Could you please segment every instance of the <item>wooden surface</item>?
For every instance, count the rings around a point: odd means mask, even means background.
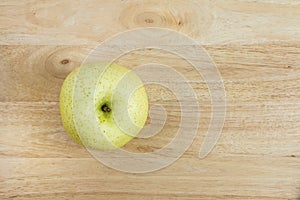
[[[300,199],[300,0],[253,0],[175,1],[158,0],[134,1],[70,1],[1,0],[0,5],[0,65],[1,73],[0,98],[0,199],[178,199]],[[198,157],[198,152],[207,131],[211,113],[210,97],[205,81],[197,83],[190,81],[197,95],[201,112],[200,126],[196,139],[186,153],[174,164],[162,170],[146,174],[126,174],[106,167],[94,159],[85,149],[71,141],[63,129],[59,113],[59,93],[63,80],[70,71],[80,64],[92,49],[100,42],[117,33],[133,28],[148,27],[161,27],[173,29],[192,37],[205,47],[216,63],[223,78],[226,91],[227,113],[225,125],[220,139],[211,154],[201,161]],[[147,86],[150,104],[159,103],[165,104],[169,117],[164,131],[150,139],[135,139],[123,148],[134,152],[149,152],[160,148],[172,139],[178,120],[178,103],[169,90],[156,86]],[[118,62],[129,68],[137,64],[158,61],[169,65],[180,71],[191,80],[202,80],[193,70],[186,70],[188,65],[173,55],[155,50],[141,50],[122,57]]]

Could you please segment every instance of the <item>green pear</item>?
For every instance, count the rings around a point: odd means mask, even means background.
[[[76,142],[92,149],[107,150],[118,148],[123,146],[138,134],[145,124],[148,114],[148,97],[144,86],[141,80],[134,72],[116,64],[98,63],[88,63],[76,69],[68,75],[63,84],[60,95],[60,111],[63,125],[66,131]]]

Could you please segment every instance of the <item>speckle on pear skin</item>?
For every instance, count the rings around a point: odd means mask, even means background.
[[[78,135],[75,124],[74,119],[73,96],[78,73],[80,68],[75,69],[65,80],[62,87],[60,95],[60,109],[63,125],[66,131],[74,141],[90,148],[104,150],[112,149],[121,147],[131,140],[141,130],[145,123],[148,115],[148,99],[146,91],[144,87],[141,87],[134,92],[130,97],[128,101],[128,107],[126,108],[132,121],[139,127],[139,131],[128,133],[124,131],[123,127],[119,127],[115,122],[114,116],[112,112],[118,113],[118,110],[114,109],[112,100],[114,89],[121,78],[131,70],[129,70],[116,64],[111,64],[106,70],[98,81],[94,95],[94,102],[95,102],[93,114],[96,114],[99,126],[101,129],[101,135],[93,133],[87,129]],[[86,69],[92,71],[99,67],[107,66],[107,63],[92,63],[86,65]],[[133,78],[126,84],[131,84],[130,81],[142,83],[138,76],[134,74]],[[86,98],[91,95],[89,92],[85,92],[85,88],[89,88],[89,85],[84,85],[82,89]],[[104,112],[101,108],[105,103],[111,110],[111,112]],[[87,118],[86,121],[80,123],[83,127],[89,123],[90,119],[93,119],[94,115]]]

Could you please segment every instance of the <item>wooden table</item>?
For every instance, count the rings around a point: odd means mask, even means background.
[[[205,1],[187,0],[107,1],[103,0],[75,1],[1,0],[0,5],[0,58],[1,75],[0,94],[0,199],[180,199],[300,199],[300,22],[300,0],[251,0]],[[207,132],[211,113],[210,95],[205,82],[191,84],[198,97],[201,114],[198,133],[192,145],[178,161],[162,170],[144,174],[133,174],[120,172],[106,167],[93,158],[84,148],[74,143],[66,134],[62,126],[59,111],[59,92],[64,79],[69,72],[80,64],[94,47],[106,39],[118,33],[138,27],[159,27],[172,29],[192,37],[206,49],[215,62],[224,81],[227,107],[225,124],[220,138],[214,150],[204,159],[198,159],[198,152]],[[150,104],[165,102],[169,115],[165,131],[149,139],[135,139],[123,148],[135,152],[149,152],[159,149],[172,139],[178,119],[177,105],[171,92],[159,86],[148,86]],[[123,57],[117,62],[130,68],[138,64],[156,61],[165,63],[179,70],[191,80],[201,80],[201,76],[190,70],[185,70],[184,64],[173,55],[155,50],[140,50]]]

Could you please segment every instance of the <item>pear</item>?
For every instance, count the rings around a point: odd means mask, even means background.
[[[126,144],[138,134],[145,124],[148,114],[148,97],[144,86],[140,78],[131,70],[116,64],[100,63],[88,63],[76,69],[69,74],[62,85],[60,96],[60,112],[63,125],[66,131],[74,141],[89,148],[100,150],[107,150],[119,148]]]

